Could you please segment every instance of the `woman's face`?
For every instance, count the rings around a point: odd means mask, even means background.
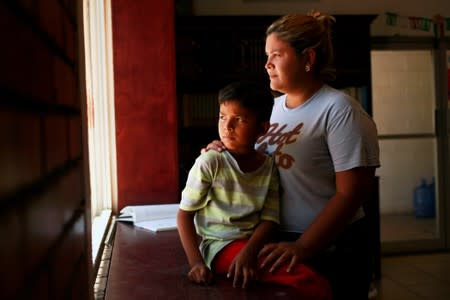
[[[266,37],[265,51],[267,56],[267,61],[265,67],[270,79],[270,85],[271,89],[284,93],[288,93],[291,89],[298,89],[304,75],[305,58],[299,58],[294,49],[288,43],[281,39],[274,33],[271,34]]]

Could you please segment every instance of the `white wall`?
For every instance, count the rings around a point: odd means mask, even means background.
[[[372,71],[372,96],[373,116],[377,125],[379,136],[399,135],[404,137],[409,134],[434,134],[434,112],[435,104],[433,58],[431,50],[423,50],[419,51],[372,51],[371,55]],[[380,213],[385,214],[406,214],[414,212],[414,190],[423,178],[430,182],[436,171],[436,138],[420,137],[421,138],[380,139],[380,153],[381,167],[377,170],[377,174],[380,178]]]

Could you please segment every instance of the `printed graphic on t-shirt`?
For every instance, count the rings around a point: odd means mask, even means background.
[[[283,152],[283,148],[285,145],[294,143],[297,139],[297,137],[301,132],[302,126],[303,128],[303,123],[299,123],[294,129],[285,131],[287,124],[272,123],[268,131],[265,135],[260,137],[257,141],[258,146],[257,149],[258,151],[267,152],[271,153],[275,161],[277,166],[286,169],[290,169],[296,160],[289,154]]]

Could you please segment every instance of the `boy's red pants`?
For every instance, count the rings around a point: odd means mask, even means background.
[[[304,264],[298,264],[290,273],[286,272],[286,267],[281,267],[272,273],[266,270],[262,270],[260,274],[260,281],[288,286],[295,288],[299,290],[299,294],[310,299],[332,299],[331,292],[331,288],[327,280],[318,273],[308,266]],[[214,260],[213,264],[214,272],[217,274],[227,274],[230,265],[233,260],[241,250],[245,247],[247,240],[236,240],[228,245],[218,253]]]

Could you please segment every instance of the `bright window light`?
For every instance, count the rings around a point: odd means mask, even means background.
[[[116,203],[117,191],[115,136],[114,99],[112,57],[111,16],[110,0],[100,1],[83,0],[85,44],[86,80],[89,160],[91,196],[92,228],[92,241],[93,259],[95,263],[101,247],[101,242],[106,232],[111,214],[112,207]]]

